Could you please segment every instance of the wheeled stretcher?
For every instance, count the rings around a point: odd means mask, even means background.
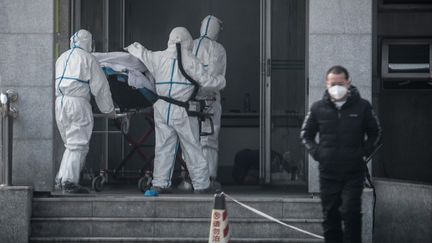
[[[140,190],[144,190],[151,185],[153,162],[154,155],[144,151],[143,146],[146,144],[154,144],[151,140],[154,132],[153,110],[152,105],[156,96],[150,91],[146,89],[141,91],[130,87],[127,83],[119,79],[127,79],[127,76],[120,74],[115,74],[111,73],[107,75],[113,100],[116,107],[116,114],[112,122],[117,131],[110,131],[107,124],[104,129],[97,131],[93,131],[94,134],[101,134],[120,133],[123,139],[130,147],[128,154],[122,154],[120,162],[116,165],[114,169],[109,169],[108,158],[108,143],[105,141],[105,160],[101,161],[99,166],[100,170],[92,179],[92,186],[94,190],[98,192],[102,191],[110,176],[115,179],[138,179],[138,186]],[[142,125],[146,128],[138,138],[129,134],[130,126],[130,122],[133,117],[139,114],[144,117],[146,124]],[[124,169],[126,165],[131,159],[133,155],[137,155],[143,163],[142,168],[136,171],[128,171]],[[105,119],[105,122],[108,123],[108,118],[103,114],[96,111],[93,116],[97,119]],[[96,110],[96,105],[92,107]]]
[[[115,169],[110,169],[108,163],[108,145],[105,141],[105,160],[101,162],[99,166],[100,170],[92,178],[92,188],[98,192],[102,191],[110,176],[115,179],[123,179],[138,180],[138,188],[143,192],[147,190],[151,186],[153,166],[154,154],[144,151],[143,147],[153,144],[154,125],[152,104],[159,98],[152,91],[145,88],[135,89],[128,85],[126,75],[119,73],[113,73],[110,71],[104,70],[107,76],[113,100],[116,107],[116,113],[115,118],[111,120],[118,131],[110,131],[106,125],[106,129],[92,132],[96,134],[108,134],[114,132],[121,133],[122,138],[130,147],[130,151],[126,154],[122,156],[121,160],[115,167]],[[144,117],[146,124],[141,125],[146,128],[137,139],[129,133],[130,125],[130,121],[134,116],[139,114]],[[173,184],[180,182],[185,179],[190,181],[185,163],[182,158],[180,152],[176,159],[176,170],[181,172],[175,174],[183,178],[173,178]],[[141,169],[137,171],[128,171],[124,169],[128,162],[131,161],[133,155],[138,155],[140,159],[143,163]],[[108,118],[103,114],[96,111],[93,117],[105,119],[108,124]],[[96,109],[95,104],[92,108]]]
[[[189,76],[183,68],[180,43],[176,47],[179,68],[184,77],[194,85],[194,89],[192,94],[187,101],[176,100],[170,97],[160,96],[155,94],[154,80],[151,76],[147,69],[139,60],[127,53],[104,53],[94,54],[107,76],[113,100],[119,111],[114,122],[132,149],[122,160],[115,170],[109,170],[107,161],[105,164],[105,169],[100,170],[100,174],[92,179],[92,185],[95,191],[101,191],[110,174],[115,177],[119,176],[119,172],[130,158],[132,153],[138,153],[145,163],[143,168],[139,173],[140,179],[138,185],[141,191],[145,191],[150,185],[153,166],[153,156],[148,156],[140,150],[141,145],[147,141],[154,130],[154,124],[151,106],[156,100],[161,99],[165,101],[185,108],[189,116],[198,118],[200,135],[205,136],[212,135],[214,131],[213,127],[212,116],[207,102],[213,102],[210,100],[202,100],[195,98],[200,87],[199,83]],[[144,110],[151,110],[146,115],[146,121],[150,124],[149,128],[139,139],[135,140],[128,134],[130,119],[134,114],[144,112]],[[188,175],[186,166],[179,152],[176,157],[180,164],[182,180],[179,182],[190,180]],[[210,131],[202,131],[202,123],[208,121],[211,125]],[[103,133],[105,131],[95,131]],[[109,128],[105,132],[109,132]]]
[[[109,52],[107,53],[93,53],[94,57],[98,60],[107,78],[114,103],[116,107],[116,115],[113,122],[118,131],[110,131],[108,124],[108,118],[98,112],[97,107],[93,105],[95,117],[104,119],[105,123],[104,129],[92,133],[98,133],[105,134],[104,151],[105,153],[102,162],[99,166],[100,171],[92,178],[92,186],[95,191],[102,191],[110,175],[115,179],[123,178],[130,179],[139,179],[138,187],[142,190],[146,187],[150,186],[153,166],[154,153],[145,152],[143,148],[146,144],[153,144],[151,140],[154,132],[154,126],[152,104],[158,99],[154,92],[154,84],[153,79],[146,68],[139,60],[127,53],[121,52]],[[109,169],[108,160],[108,133],[121,133],[121,162],[113,169]],[[130,121],[134,116],[139,114],[144,117],[146,124],[141,125],[146,128],[139,137],[129,135]],[[142,168],[138,171],[128,171],[124,169],[134,154],[138,155],[143,164]],[[124,154],[124,140],[130,147],[129,153]]]

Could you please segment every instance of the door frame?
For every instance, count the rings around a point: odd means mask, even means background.
[[[260,156],[259,161],[259,176],[260,184],[271,184],[271,105],[271,43],[271,6],[272,0],[260,0],[260,87],[259,116],[259,151]],[[81,0],[71,0],[71,32],[74,32],[81,28],[80,16]],[[103,28],[104,38],[104,42],[103,51],[109,51],[109,10],[109,0],[103,0],[103,10],[104,24]],[[306,88],[305,101],[305,110],[308,106],[308,50],[308,35],[306,34],[305,39],[306,45],[305,67],[306,77],[305,84]],[[121,39],[124,47],[125,41],[125,0],[121,0],[121,21],[120,26],[122,35]],[[309,1],[306,1],[306,11],[305,15],[306,21],[306,33],[308,29],[308,11]],[[306,154],[304,162],[307,168],[308,160]]]
[[[272,65],[271,46],[272,40],[271,36],[272,32],[271,28],[272,12],[272,0],[260,0],[260,112],[260,124],[260,147],[259,176],[261,184],[271,184],[271,143],[272,139],[271,135],[272,123],[271,113],[272,101],[272,86],[271,77]],[[304,114],[306,114],[308,109],[309,82],[308,67],[308,39],[309,7],[309,1],[306,0],[305,5],[305,55],[305,101]],[[308,178],[308,156],[306,152],[303,161],[306,169],[305,173],[306,173],[305,177]],[[305,180],[308,187],[308,183],[309,180]]]
[[[260,165],[259,176],[261,184],[271,184],[271,0],[260,0],[260,67],[260,121]]]

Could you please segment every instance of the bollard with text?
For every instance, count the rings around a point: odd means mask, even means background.
[[[208,243],[230,243],[230,235],[228,221],[228,215],[225,200],[225,196],[223,192],[215,194],[214,206],[212,212],[211,220],[210,225],[209,239]]]

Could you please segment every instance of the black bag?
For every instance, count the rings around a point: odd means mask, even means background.
[[[128,85],[127,80],[127,76],[123,76],[127,81],[118,81],[119,75],[108,75],[107,78],[112,96],[113,101],[115,106],[119,108],[121,112],[132,109],[142,109],[147,107],[152,106],[155,100],[148,98],[137,89],[135,89]],[[94,113],[100,113],[96,103],[93,96],[91,98],[91,103]],[[148,93],[152,93],[150,90]]]
[[[117,80],[118,75],[111,75],[107,78],[109,83],[112,96],[114,103],[119,107],[122,112],[129,109],[138,109],[147,107],[152,106],[152,102],[146,99],[146,97],[137,89],[135,89],[128,85],[127,82],[122,82]]]

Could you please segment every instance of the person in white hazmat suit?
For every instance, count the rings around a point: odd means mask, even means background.
[[[189,117],[185,108],[161,99],[154,104],[155,136],[156,134],[155,154],[152,187],[149,191],[155,191],[159,193],[171,192],[171,178],[173,171],[177,147],[179,141],[183,154],[192,182],[195,193],[203,193],[212,192],[213,188],[210,184],[208,167],[201,148],[199,140],[199,126],[197,117]],[[188,100],[192,94],[195,86],[183,76],[178,66],[176,43],[181,43],[182,60],[183,66],[187,74],[199,83],[203,90],[219,90],[225,87],[225,78],[221,75],[211,77],[199,60],[192,54],[193,42],[192,37],[187,29],[183,27],[176,27],[170,32],[167,50],[154,52],[147,49],[140,44],[136,42],[125,48],[131,54],[137,57],[144,63],[156,80],[156,91],[158,95],[167,97],[184,102]]]
[[[55,115],[58,128],[65,146],[65,151],[63,155],[60,167],[56,177],[56,186],[62,188],[64,192],[77,193],[88,193],[88,190],[78,185],[80,173],[85,163],[85,159],[89,149],[89,145],[94,123],[91,104],[90,103],[91,94],[94,95],[97,106],[102,113],[106,113],[110,118],[115,116],[114,106],[108,82],[95,57],[91,55],[92,47],[92,36],[90,32],[82,29],[76,32],[70,39],[70,49],[63,53],[56,61],[56,69],[55,92],[56,96],[55,105]]]
[[[194,40],[194,46],[193,51],[194,55],[198,57],[211,75],[221,75],[225,76],[226,70],[226,53],[225,49],[221,44],[217,42],[218,36],[222,26],[222,21],[211,15],[209,15],[202,20],[200,31],[200,37]],[[201,90],[198,94],[198,99],[214,100],[214,102],[210,103],[210,111],[213,115],[212,117],[214,129],[214,133],[212,135],[202,136],[200,141],[203,148],[203,152],[208,164],[210,177],[212,181],[216,180],[218,163],[218,138],[221,125],[221,116],[222,110],[221,103],[220,90],[216,90],[208,92]],[[202,127],[202,131],[210,131],[211,124],[208,122],[203,122]]]

